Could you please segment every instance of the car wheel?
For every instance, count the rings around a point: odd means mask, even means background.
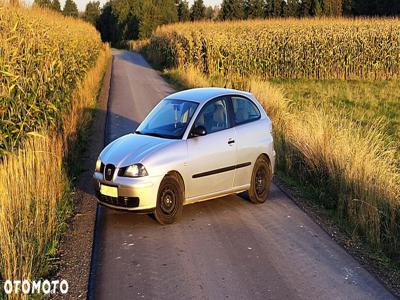
[[[263,203],[267,200],[272,180],[272,174],[271,165],[268,159],[264,156],[260,156],[257,160],[254,166],[252,174],[250,188],[248,192],[251,202],[258,204],[259,203]]]
[[[164,178],[160,184],[158,193],[157,202],[156,208],[154,212],[155,217],[158,222],[163,225],[171,224],[177,221],[180,217],[182,213],[184,196],[183,189],[184,191],[183,184],[179,176],[172,174],[167,174]]]

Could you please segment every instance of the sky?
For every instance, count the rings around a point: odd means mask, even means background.
[[[91,0],[73,0],[76,2],[79,11],[84,11],[86,6],[86,4]],[[203,0],[205,5],[207,6],[212,5],[210,6],[218,5],[223,1],[221,0]],[[33,0],[26,0],[27,5],[28,4],[32,4],[33,2]],[[61,6],[62,7],[64,6],[65,0],[60,0]],[[102,5],[108,1],[106,0],[99,0],[101,4]],[[189,0],[189,4],[192,5],[194,0]]]

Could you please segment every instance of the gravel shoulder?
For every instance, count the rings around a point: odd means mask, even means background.
[[[97,203],[93,191],[91,183],[92,171],[98,156],[104,145],[104,131],[111,74],[112,62],[111,60],[104,76],[102,86],[99,95],[95,115],[91,126],[84,158],[82,158],[82,168],[84,172],[80,174],[76,181],[76,191],[74,199],[74,212],[68,223],[68,227],[62,238],[59,249],[59,263],[58,270],[54,278],[60,280],[67,280],[69,284],[69,291],[67,295],[56,295],[53,299],[73,299],[86,298],[90,269],[96,212]]]

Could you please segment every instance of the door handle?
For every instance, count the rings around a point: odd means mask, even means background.
[[[228,141],[229,146],[230,145],[236,142],[234,141],[236,140],[231,139],[229,140]]]

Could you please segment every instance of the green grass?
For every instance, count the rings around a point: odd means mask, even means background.
[[[332,80],[326,81],[304,80],[272,80],[271,83],[280,88],[288,99],[292,100],[292,109],[296,109],[300,110],[312,105],[320,106],[322,110],[335,111],[339,111],[346,118],[351,119],[366,127],[369,127],[377,122],[381,123],[385,130],[386,141],[397,149],[397,158],[400,158],[400,81],[342,81]]]

